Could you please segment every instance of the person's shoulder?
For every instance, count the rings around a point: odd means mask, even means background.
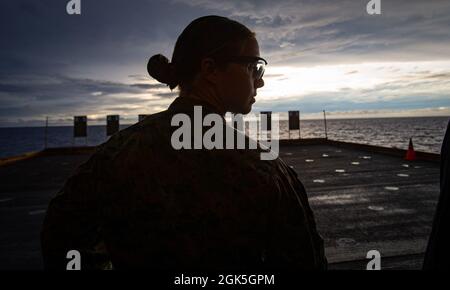
[[[152,145],[152,141],[161,137],[163,129],[166,123],[167,115],[166,111],[162,111],[148,116],[143,120],[124,129],[114,134],[105,142],[97,146],[93,154],[84,162],[78,166],[76,170],[72,173],[71,178],[81,178],[80,180],[107,180],[112,183],[117,181],[117,177],[132,166],[136,166],[139,161],[148,159],[153,151],[151,147],[156,145]]]
[[[261,146],[260,142],[257,142],[257,149],[235,150],[230,152],[233,157],[230,156],[229,160],[236,159],[236,162],[249,169],[252,173],[260,176],[260,178],[271,179],[275,178],[281,174],[288,174],[289,169],[287,165],[278,157],[276,152],[272,151],[265,146]]]
[[[294,169],[290,166],[285,163],[285,161],[280,158],[277,153],[266,148],[262,151],[258,152],[257,156],[253,155],[253,156],[250,162],[257,164],[256,171],[261,177],[274,181],[283,183],[286,182],[292,184],[296,184],[299,182],[298,175]],[[255,161],[255,157],[260,157],[263,151],[267,157],[269,154],[273,157],[269,160],[263,160]]]
[[[156,141],[164,137],[167,133],[167,127],[170,126],[170,118],[167,111],[164,111],[146,116],[143,120],[124,129],[116,133],[109,138],[109,140],[99,145],[95,154],[108,156],[112,158],[116,157],[121,152],[126,151],[129,153],[139,153],[140,148],[152,146]]]
[[[170,121],[170,117],[167,110],[160,112],[156,113],[146,116],[143,120],[124,129],[120,131],[113,135],[111,139],[116,139],[127,138],[131,136],[140,136],[144,134],[153,133],[157,132],[157,130],[163,127],[167,127]]]

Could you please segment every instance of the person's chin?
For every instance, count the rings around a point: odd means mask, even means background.
[[[239,111],[238,114],[246,115],[251,112],[252,108],[252,104],[250,104],[246,105],[244,108],[244,106],[239,110],[237,111]]]
[[[251,112],[252,106],[254,102],[255,101],[251,101],[244,104],[241,104],[238,106],[233,110],[231,112],[235,114],[243,114],[243,115],[247,114]]]
[[[247,114],[251,112],[252,107],[251,103],[249,106],[245,108],[241,114]]]
[[[247,107],[247,112],[244,114],[249,114],[247,113],[251,112],[253,104],[255,103],[255,99],[253,98],[252,98]]]

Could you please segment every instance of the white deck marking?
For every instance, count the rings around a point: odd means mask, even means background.
[[[36,215],[43,214],[47,211],[45,209],[41,209],[43,210],[39,210],[31,211],[27,214],[32,215]]]
[[[6,198],[4,199],[0,199],[0,202],[5,202],[13,200],[13,198]]]
[[[369,206],[368,208],[369,210],[378,211],[383,211],[384,209],[384,207],[378,206]]]
[[[355,246],[353,245],[357,244],[355,240],[350,238],[341,238],[337,240],[336,239],[336,243],[338,247],[342,247]]]

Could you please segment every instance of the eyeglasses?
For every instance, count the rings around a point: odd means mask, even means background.
[[[264,59],[260,57],[252,56],[233,56],[235,57],[230,57],[225,60],[225,61],[243,64],[246,64],[248,69],[249,67],[252,71],[253,78],[256,80],[260,80],[263,76],[265,71],[265,66],[267,65],[267,61]]]
[[[260,80],[263,76],[265,71],[265,67],[268,63],[266,60],[260,57],[252,56],[227,56],[229,57],[221,58],[221,61],[227,62],[231,62],[249,65],[246,67],[250,68],[250,65],[252,65],[251,70],[252,68],[252,74],[255,80]],[[224,44],[212,50],[208,53],[205,54],[205,56],[212,56],[222,49],[228,44],[224,42]]]

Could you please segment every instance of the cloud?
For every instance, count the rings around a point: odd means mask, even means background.
[[[255,111],[269,110],[284,111],[299,109],[306,113],[320,112],[325,109],[334,111],[373,110],[381,110],[388,109],[397,110],[416,109],[432,107],[437,108],[450,106],[450,81],[448,77],[450,70],[450,62],[418,62],[416,63],[379,63],[330,66],[320,66],[313,68],[283,68],[279,70],[289,71],[290,78],[284,81],[271,79],[267,80],[265,88],[260,89],[254,107]]]
[[[155,93],[155,95],[163,98],[176,98],[174,97],[178,96],[178,92],[157,92],[159,93]]]
[[[274,73],[270,74],[266,74],[265,73],[264,78],[268,79],[266,78],[278,78],[283,77],[286,75],[279,73]]]
[[[135,75],[129,75],[128,77],[134,81],[147,81],[149,78],[146,76],[138,74],[133,74]]]
[[[96,114],[110,111],[128,113],[141,110],[150,103],[159,105],[168,103],[160,99],[174,97],[174,93],[164,93],[161,89],[165,87],[159,84],[134,83],[130,84],[100,80],[75,78],[61,75],[42,75],[38,76],[32,75],[8,75],[0,78],[0,115],[4,122],[11,120],[41,118],[46,115],[69,116],[77,114]]]
[[[444,73],[432,74],[425,77],[425,78],[430,79],[438,79],[450,81],[450,72],[446,72],[448,73]]]
[[[167,85],[161,84],[156,84],[140,83],[136,83],[129,86],[134,87],[141,89],[149,90],[157,88],[162,89],[167,88]]]
[[[271,63],[287,64],[296,61],[301,65],[306,63],[331,62],[339,63],[347,61],[363,59],[368,60],[398,60],[399,54],[406,58],[417,60],[449,59],[448,50],[450,42],[450,31],[446,28],[450,26],[450,3],[446,1],[433,1],[429,2],[400,0],[396,1],[384,1],[382,7],[382,15],[372,16],[366,13],[366,1],[276,1],[228,1],[224,3],[202,0],[198,1],[178,0],[188,6],[205,7],[213,11],[221,12],[244,23],[257,32],[263,51],[270,56]],[[416,44],[420,44],[420,50]]]
[[[398,108],[405,106],[411,109],[420,106],[448,106],[450,45],[450,1],[429,1],[409,0],[382,1],[382,15],[368,15],[365,7],[368,1],[298,0],[236,0],[224,1],[202,0],[137,0],[130,2],[115,0],[83,1],[82,17],[69,16],[64,12],[67,1],[51,0],[3,0],[0,12],[0,35],[2,42],[0,57],[0,124],[22,123],[48,115],[63,120],[76,113],[97,115],[113,112],[130,116],[142,111],[154,112],[165,109],[177,93],[151,79],[146,72],[147,58],[159,52],[169,57],[172,53],[176,39],[189,22],[198,17],[211,14],[223,15],[242,22],[257,33],[262,56],[270,62],[265,77],[266,85],[260,92],[255,109],[286,109],[299,106],[319,111],[329,106],[335,110]],[[306,81],[288,70],[280,71],[276,68],[306,68],[305,74],[317,73],[317,80]],[[355,65],[336,75],[327,75],[325,67],[335,65]],[[369,73],[363,69],[366,63],[382,63]],[[287,82],[296,90],[295,94],[286,87]],[[406,69],[396,63],[411,63]],[[420,62],[431,62],[433,66],[422,66]],[[270,92],[272,98],[264,99],[265,92]],[[317,67],[325,69],[318,72]]]

